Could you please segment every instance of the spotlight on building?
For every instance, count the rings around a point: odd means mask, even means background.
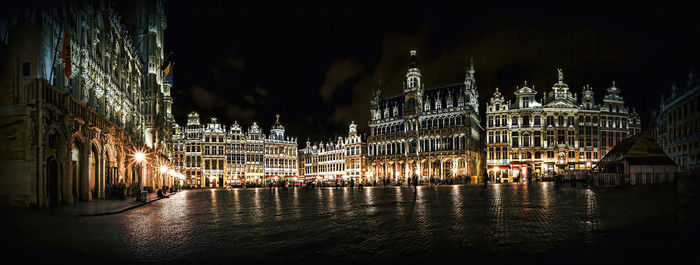
[[[146,156],[144,152],[139,151],[134,154],[134,159],[135,161],[140,163],[145,161],[146,160]]]

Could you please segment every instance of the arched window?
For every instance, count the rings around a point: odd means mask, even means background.
[[[526,132],[523,136],[523,140],[522,138],[523,143],[523,147],[529,147],[530,145],[530,135],[527,133]]]
[[[511,125],[514,126],[518,126],[518,118],[517,116],[513,116],[512,119],[512,121]]]
[[[528,115],[524,115],[522,118],[522,126],[525,127],[529,127],[530,122],[529,121],[529,117]]]
[[[540,116],[539,115],[535,115],[534,118],[534,125],[536,126],[540,126],[541,124]]]

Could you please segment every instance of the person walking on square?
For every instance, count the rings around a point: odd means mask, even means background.
[[[417,175],[414,172],[412,180],[414,188],[414,192],[417,193],[418,179]]]

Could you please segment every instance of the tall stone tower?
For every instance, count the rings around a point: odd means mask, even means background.
[[[417,56],[415,50],[410,50],[410,60],[408,70],[406,74],[406,80],[404,84],[405,101],[404,105],[405,107],[403,112],[407,115],[414,115],[420,113],[422,104],[423,90],[424,86],[421,80],[421,75],[420,71],[417,66]]]
[[[168,155],[170,151],[172,135],[170,130],[173,120],[171,109],[172,99],[170,95],[170,84],[165,80],[163,71],[159,70],[165,58],[164,45],[164,32],[167,26],[163,0],[154,1],[137,1],[136,6],[137,13],[134,28],[134,37],[145,76],[142,110],[145,118],[145,135],[144,140],[147,145],[157,150],[163,154]]]
[[[466,104],[471,107],[477,115],[479,110],[478,95],[478,89],[476,85],[474,64],[472,59],[470,61],[470,65],[467,69],[465,76],[465,82],[464,80],[465,88]]]

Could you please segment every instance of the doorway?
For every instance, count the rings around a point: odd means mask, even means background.
[[[59,186],[59,182],[58,163],[53,157],[48,159],[47,166],[47,173],[48,187],[47,187],[49,202],[49,206],[51,207],[55,206],[59,204],[59,192],[60,194]]]

